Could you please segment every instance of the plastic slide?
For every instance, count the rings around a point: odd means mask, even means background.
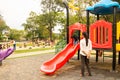
[[[47,61],[43,63],[40,69],[40,70],[46,74],[53,74],[53,73],[64,65],[76,52],[80,47],[78,42],[78,44],[75,45],[77,46],[73,46],[73,45],[74,44],[70,43],[68,44],[67,44],[65,48],[60,52],[54,56],[54,57]]]
[[[0,51],[0,61],[4,60],[6,58],[11,54],[12,54],[14,50],[15,49],[11,48],[6,49],[8,50]]]

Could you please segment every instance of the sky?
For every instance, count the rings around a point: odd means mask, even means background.
[[[3,17],[3,18],[8,26],[10,26],[10,28],[14,29],[23,30],[24,28],[22,25],[21,27],[22,23],[25,23],[27,18],[29,17],[29,13],[32,11],[33,11],[39,14],[41,10],[40,7],[40,0],[0,0],[0,13]]]

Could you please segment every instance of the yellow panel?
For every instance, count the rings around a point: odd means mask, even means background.
[[[116,51],[120,51],[120,44],[116,44]]]
[[[119,39],[120,35],[120,22],[118,22],[117,25],[117,41]]]

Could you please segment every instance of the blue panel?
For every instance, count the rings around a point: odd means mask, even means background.
[[[110,0],[101,0],[101,1],[96,3],[95,5],[87,7],[86,10],[89,10],[91,13],[96,14],[104,15],[108,14],[112,14],[113,12],[113,7],[118,7],[117,11],[120,11],[120,6],[118,2],[114,2]]]

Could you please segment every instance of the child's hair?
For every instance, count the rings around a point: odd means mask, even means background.
[[[71,38],[74,38],[75,42],[76,40],[77,42],[78,38],[76,35],[72,35]]]
[[[86,46],[88,46],[88,36],[87,32],[83,32],[82,34],[85,38],[86,42]]]

